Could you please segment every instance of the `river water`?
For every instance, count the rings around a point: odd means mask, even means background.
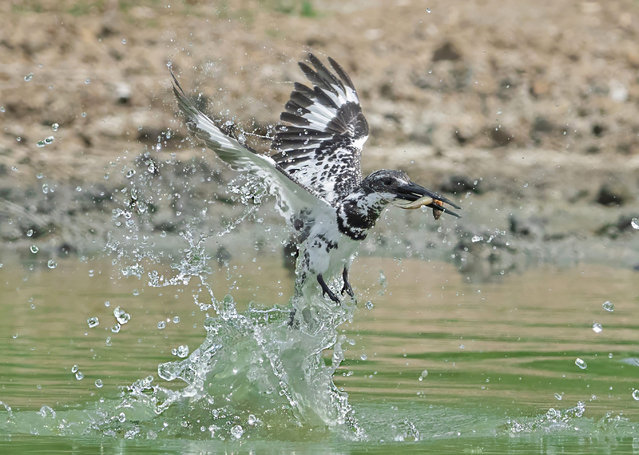
[[[164,262],[155,263],[140,276],[122,276],[123,263],[100,254],[83,258],[27,261],[7,256],[0,271],[0,423],[0,449],[10,447],[13,453],[44,450],[48,453],[93,452],[99,449],[128,453],[277,452],[288,449],[303,453],[407,452],[500,453],[639,453],[639,319],[639,281],[634,271],[587,265],[561,269],[542,267],[487,283],[469,283],[448,263],[361,256],[353,265],[351,281],[358,296],[357,304],[346,304],[316,329],[299,330],[289,327],[287,305],[293,281],[278,255],[263,254],[254,261],[232,262],[227,266],[190,255],[190,266],[201,259],[207,272],[167,284],[168,277],[181,275]],[[148,273],[151,269],[160,273],[151,287]],[[214,294],[219,306],[209,306]]]

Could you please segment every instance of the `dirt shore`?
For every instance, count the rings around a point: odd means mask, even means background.
[[[363,158],[365,171],[387,166],[407,169],[414,180],[461,199],[465,217],[457,224],[448,222],[428,240],[411,239],[414,251],[426,251],[434,238],[446,240],[440,257],[453,258],[464,272],[471,273],[471,263],[485,277],[522,268],[524,263],[598,260],[633,268],[639,263],[639,232],[631,221],[639,216],[639,6],[636,1],[496,1],[303,1],[283,0],[218,2],[216,7],[207,2],[29,0],[4,2],[0,10],[0,239],[5,247],[26,251],[33,242],[57,254],[100,249],[113,225],[114,210],[125,208],[133,183],[148,190],[145,218],[147,232],[177,235],[190,216],[223,228],[239,211],[224,188],[233,175],[185,139],[187,135],[176,112],[167,69],[169,61],[187,90],[197,90],[210,113],[233,121],[247,132],[268,135],[295,81],[303,77],[295,63],[307,50],[334,57],[348,70],[357,87],[372,132]],[[415,223],[403,215],[381,224],[378,240],[400,223]],[[215,199],[215,217],[200,214]]]

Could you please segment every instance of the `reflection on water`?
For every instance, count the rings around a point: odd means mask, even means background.
[[[488,447],[486,439],[501,435],[525,437],[556,430],[563,439],[597,433],[602,437],[631,438],[639,413],[639,395],[633,392],[639,385],[638,321],[639,287],[636,272],[586,266],[566,270],[538,269],[491,284],[468,284],[448,264],[360,257],[353,269],[352,282],[360,298],[351,323],[340,328],[340,344],[346,357],[335,375],[335,383],[349,393],[358,423],[372,441],[427,441],[477,437],[477,447]],[[133,381],[150,376],[167,391],[179,389],[157,377],[157,365],[173,360],[178,362],[201,345],[207,319],[193,301],[202,283],[154,288],[135,278],[114,280],[112,264],[104,259],[82,261],[59,260],[56,268],[38,267],[28,272],[25,265],[6,261],[0,272],[0,333],[4,334],[0,351],[0,400],[12,409],[13,425],[3,424],[3,432],[29,429],[47,434],[39,420],[85,418],[87,409],[116,410],[131,393],[120,388],[128,384],[138,384],[138,397],[150,394],[143,383]],[[257,264],[251,262],[213,270],[212,291],[220,296],[230,292],[242,312],[251,300],[255,308],[285,305],[291,281],[276,258],[264,258]],[[162,417],[182,430],[163,433],[145,421],[153,421],[153,415],[135,415],[145,437],[211,438],[210,427],[200,431],[197,420],[205,421],[218,406],[201,405],[198,413],[184,414],[181,407]],[[282,438],[320,441],[334,437],[314,425],[309,432],[283,424],[277,430]],[[214,379],[228,387],[235,387],[233,367],[225,364]],[[264,430],[253,434],[253,440],[271,436]],[[323,353],[328,366],[333,352]],[[251,391],[244,391],[247,403],[251,403]],[[273,421],[286,421],[283,416],[272,415]],[[253,415],[247,404],[246,421]],[[253,417],[263,422],[268,416]]]

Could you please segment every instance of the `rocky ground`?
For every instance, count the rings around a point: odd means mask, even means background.
[[[267,135],[300,72],[295,63],[307,50],[334,57],[348,70],[356,84],[372,132],[364,156],[365,171],[385,166],[403,168],[424,185],[462,199],[464,219],[427,224],[403,213],[381,223],[372,245],[384,242],[403,223],[433,231],[430,237],[411,232],[397,254],[420,255],[436,254],[457,261],[462,272],[486,277],[520,269],[533,262],[598,261],[629,267],[639,264],[639,232],[631,223],[639,214],[639,4],[634,0],[505,2],[494,0],[442,1],[303,1],[281,0],[219,2],[215,7],[204,1],[175,2],[107,0],[26,0],[3,2],[0,7],[0,239],[6,247],[26,252],[32,244],[59,254],[102,249],[119,209],[144,219],[144,230],[167,242],[196,217],[210,230],[225,229],[243,210],[225,187],[233,175],[188,141],[176,111],[167,68],[169,61],[186,89],[200,93],[210,113],[233,121],[246,132]],[[255,140],[255,146],[267,152],[264,141]],[[259,226],[254,235],[265,235]]]

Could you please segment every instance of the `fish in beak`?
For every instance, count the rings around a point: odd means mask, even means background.
[[[440,195],[417,184],[410,182],[409,184],[399,187],[396,193],[396,197],[392,202],[393,205],[405,209],[416,209],[425,206],[433,209],[433,216],[437,221],[443,212],[458,218],[461,216],[444,206],[446,204],[457,209],[462,209],[446,197]]]

